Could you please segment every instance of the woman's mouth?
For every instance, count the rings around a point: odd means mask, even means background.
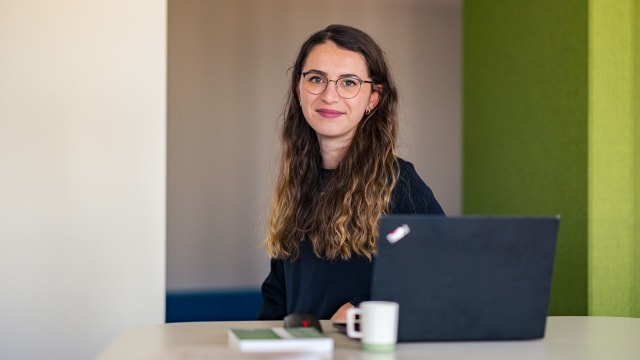
[[[315,111],[321,116],[325,118],[331,118],[331,119],[339,117],[343,115],[344,113],[340,111],[328,109],[319,109]]]

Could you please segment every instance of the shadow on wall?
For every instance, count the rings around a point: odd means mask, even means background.
[[[165,323],[182,322],[207,321],[234,321],[255,320],[262,301],[260,289],[244,289],[240,290],[221,290],[181,292],[167,292],[166,297],[166,314]]]

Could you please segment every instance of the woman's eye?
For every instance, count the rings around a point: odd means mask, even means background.
[[[341,80],[342,86],[347,87],[354,87],[358,86],[359,82],[355,79],[351,78],[344,78],[342,79]]]
[[[326,80],[322,77],[321,76],[313,75],[314,76],[310,76],[308,80],[310,83],[317,84],[323,84],[325,81]]]

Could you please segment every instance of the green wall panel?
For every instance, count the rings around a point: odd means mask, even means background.
[[[637,65],[637,27],[638,9],[634,0],[591,0],[590,5],[590,70],[589,151],[589,315],[640,316],[640,303],[637,295],[640,276],[636,259],[640,242],[638,232],[638,189],[637,144],[638,137],[637,96],[638,82]]]
[[[634,233],[633,238],[634,244],[634,260],[632,273],[636,280],[631,282],[633,287],[632,296],[632,301],[633,311],[632,316],[636,317],[640,317],[640,187],[640,90],[640,1],[636,0],[634,3],[634,64],[634,101],[633,99],[635,126],[635,139],[634,143],[635,151],[634,153],[635,161],[634,165],[635,169],[634,182],[636,186],[634,190],[635,198],[635,212]]]
[[[467,0],[464,5],[464,145],[463,209],[466,214],[486,214],[561,215],[561,222],[550,309],[551,315],[571,315],[640,316],[640,24],[640,0],[571,0],[555,1]]]
[[[463,211],[467,214],[492,214],[561,215],[561,222],[550,308],[550,314],[587,314],[588,268],[587,218],[588,188],[588,10],[585,1],[556,0],[532,1],[495,0],[491,1],[473,0],[464,3],[464,112]]]

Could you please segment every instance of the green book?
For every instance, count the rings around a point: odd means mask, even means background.
[[[229,345],[238,349],[244,352],[329,352],[333,350],[334,344],[334,339],[311,327],[300,327],[298,328],[234,328],[228,330],[228,339]]]

